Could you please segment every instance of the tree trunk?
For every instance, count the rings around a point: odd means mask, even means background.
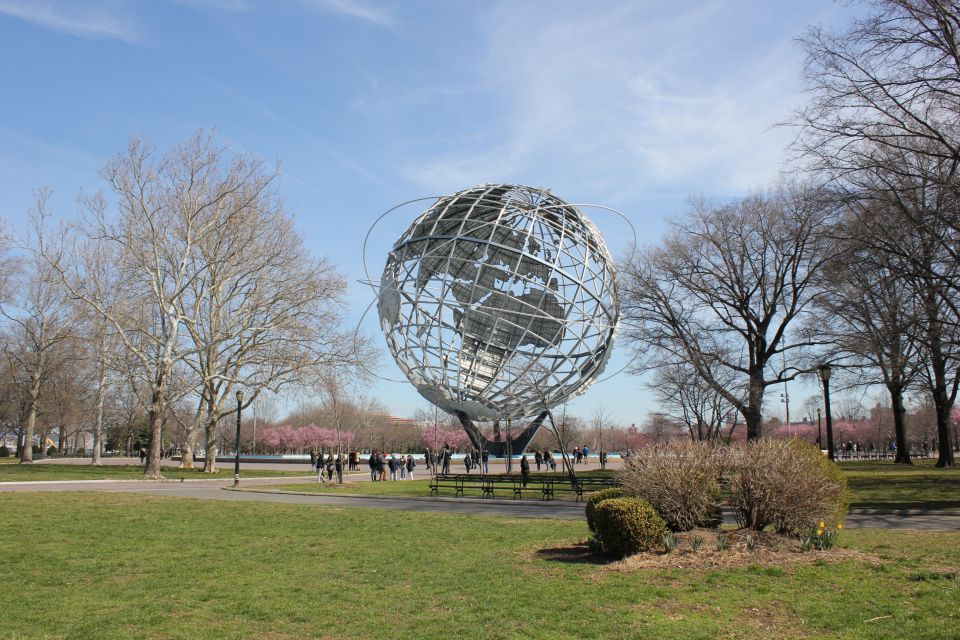
[[[762,404],[764,388],[761,371],[760,377],[754,374],[750,376],[748,399],[748,405],[744,417],[747,428],[747,439],[752,440],[759,439],[762,435]]]
[[[946,468],[954,466],[954,456],[950,441],[949,422],[952,402],[947,391],[947,357],[943,350],[942,325],[936,300],[936,289],[931,285],[924,296],[927,324],[927,333],[929,360],[932,376],[930,390],[936,412],[937,422],[938,460],[935,467]]]
[[[193,458],[196,447],[196,442],[198,433],[198,429],[192,429],[186,433],[179,468],[186,469],[193,469],[194,465]]]
[[[212,415],[208,415],[205,429],[206,445],[206,452],[203,472],[211,474],[217,472],[216,465],[217,450],[216,445],[216,426],[217,420],[213,419]]]
[[[150,438],[144,475],[150,478],[157,478],[162,477],[161,473],[160,454],[162,444],[160,440],[162,435],[163,413],[165,406],[165,393],[167,381],[167,371],[161,371],[158,376],[155,388],[152,396],[149,414]]]
[[[938,459],[936,465],[939,468],[952,468],[955,464],[954,454],[950,436],[950,415],[952,407],[947,397],[946,391],[938,389],[935,398],[938,444]]]
[[[36,400],[31,398],[29,402],[26,428],[24,433],[22,450],[21,455],[21,463],[33,463],[32,441],[35,429],[37,409],[37,405]],[[44,449],[41,446],[41,451]]]
[[[896,445],[897,447],[894,463],[901,464],[912,465],[906,434],[906,411],[903,399],[903,389],[896,386],[890,386],[888,389],[890,393],[894,420]]]
[[[198,435],[205,422],[206,415],[204,401],[201,399],[193,422],[187,431],[181,458],[180,468],[190,469],[194,469],[193,456]]]
[[[101,455],[103,431],[103,426],[104,408],[106,392],[106,382],[107,368],[103,359],[103,339],[101,338],[100,348],[101,352],[96,399],[96,413],[93,438],[92,465],[101,465]]]

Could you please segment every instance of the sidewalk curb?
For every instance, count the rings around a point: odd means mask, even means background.
[[[121,479],[56,480],[10,481],[0,482],[0,488],[8,486],[41,485],[46,486],[64,484],[91,484],[114,483],[131,483],[160,484],[169,483],[178,484],[220,482],[232,482],[232,477],[225,477],[221,478],[194,478],[190,479],[182,478],[142,479],[144,478]],[[289,480],[300,480],[315,477],[311,476],[295,476],[281,477],[273,476],[246,478],[246,480],[272,480],[276,479]]]
[[[960,516],[960,511],[952,510],[934,510],[912,509],[880,509],[858,508],[849,509],[848,515],[876,515],[919,516],[944,516],[955,517]]]

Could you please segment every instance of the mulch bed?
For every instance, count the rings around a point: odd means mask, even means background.
[[[630,572],[641,569],[716,569],[741,568],[750,566],[773,567],[784,567],[798,565],[809,565],[824,561],[831,562],[858,561],[874,565],[880,563],[879,559],[855,550],[836,547],[824,551],[811,550],[803,553],[799,539],[770,532],[752,532],[747,530],[719,531],[715,529],[704,529],[674,534],[677,544],[672,552],[667,553],[661,548],[654,552],[642,553],[622,559],[593,554],[587,542],[567,547],[541,550],[535,553],[538,558],[547,560],[597,565],[597,575],[612,572]],[[703,541],[697,552],[691,548],[690,539],[698,535]],[[717,549],[717,538],[721,533],[727,537],[727,546],[722,550]],[[747,540],[752,535],[755,547],[750,551]]]

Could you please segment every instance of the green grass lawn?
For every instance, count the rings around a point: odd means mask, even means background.
[[[960,468],[938,469],[934,467],[935,460],[918,460],[912,466],[896,465],[889,461],[863,462],[846,462],[840,463],[848,480],[852,495],[852,507],[884,509],[960,509]]]
[[[134,465],[102,466],[47,463],[23,464],[0,464],[0,482],[59,480],[101,480],[105,479],[126,480],[143,479],[144,467]],[[217,474],[203,474],[202,468],[192,469],[178,469],[174,467],[165,467],[162,472],[165,478],[178,479],[230,478],[234,475],[232,463],[228,466],[222,466]],[[270,470],[243,471],[241,466],[242,477],[259,477],[301,476],[309,474],[302,471]]]
[[[587,537],[584,522],[500,518],[265,503],[204,501],[123,494],[67,493],[0,494],[0,535],[5,542],[0,575],[0,636],[7,638],[185,638],[375,638],[392,635],[420,638],[747,638],[956,638],[960,595],[960,534],[871,530],[844,532],[840,543],[870,555],[864,560],[824,560],[801,566],[612,571],[617,566],[567,561],[562,553],[553,553]]]

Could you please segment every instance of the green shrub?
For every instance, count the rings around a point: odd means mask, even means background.
[[[605,500],[596,505],[594,512],[594,521],[596,529],[596,536],[604,552],[622,557],[653,549],[659,545],[668,529],[664,521],[647,501],[638,498],[622,497]]]
[[[647,500],[666,522],[672,531],[686,531],[697,527],[716,526],[720,523],[722,496],[719,480],[726,464],[726,449],[704,442],[678,441],[644,447],[633,454],[626,460],[624,468],[618,475],[620,482],[632,494]]]
[[[41,450],[39,445],[35,444],[34,443],[31,447],[31,449],[33,454],[39,454]]]
[[[611,499],[625,497],[630,495],[628,491],[620,487],[614,487],[598,491],[592,494],[586,502],[585,510],[588,527],[592,533],[596,533],[594,521],[594,515],[596,506],[602,502]]]
[[[57,456],[58,452],[57,448],[55,446],[51,446],[47,449],[46,454],[49,457]]]
[[[746,443],[737,448],[734,455],[734,471],[730,483],[731,503],[740,526],[760,530],[772,525],[779,533],[803,534],[818,527],[820,520],[832,525],[841,522],[849,505],[849,494],[845,477],[839,467],[825,458],[815,446],[798,440],[760,440]]]
[[[9,449],[9,448],[4,445],[0,447],[0,458],[3,458],[10,457],[11,453]]]

